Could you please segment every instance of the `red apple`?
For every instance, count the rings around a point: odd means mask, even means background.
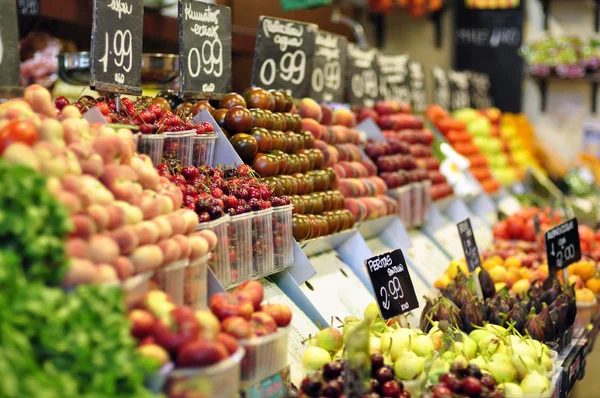
[[[287,305],[281,304],[265,304],[261,306],[260,311],[269,314],[275,321],[278,327],[283,327],[287,326],[291,322],[292,314],[291,310]]]
[[[245,319],[237,316],[233,316],[223,320],[221,325],[222,331],[227,333],[233,336],[238,339],[245,339],[250,337],[252,332],[250,326],[249,322]]]
[[[147,345],[156,345],[156,339],[151,335],[140,340],[138,346]]]
[[[199,334],[199,338],[210,340],[214,340],[220,331],[221,327],[219,319],[209,310],[200,310],[195,312],[195,316],[199,324],[200,330]]]
[[[238,344],[237,339],[232,336],[232,335],[225,333],[219,333],[217,336],[216,341],[224,345],[227,350],[229,354],[229,355],[233,355],[238,349]]]
[[[250,327],[253,334],[257,336],[262,336],[273,333],[277,332],[277,324],[273,317],[268,314],[264,312],[256,312],[252,314],[250,321]]]
[[[175,353],[183,344],[196,339],[200,330],[198,322],[193,311],[187,307],[177,307],[170,312],[168,316],[160,319],[154,324],[153,335],[159,345],[163,346],[167,351]]]
[[[148,311],[137,309],[133,309],[127,316],[128,320],[132,323],[131,330],[132,336],[138,339],[142,339],[148,336],[152,333],[155,320],[153,316]]]
[[[260,282],[251,280],[252,281],[247,281],[243,283],[235,289],[235,292],[242,292],[249,297],[253,304],[255,310],[257,311],[259,308],[264,296],[264,289]]]
[[[169,362],[170,358],[168,352],[162,347],[155,344],[148,344],[142,345],[137,347],[137,351],[141,354],[146,357],[155,359],[159,363],[160,367]]]
[[[212,312],[221,320],[234,316],[238,316],[248,320],[254,310],[253,303],[249,298],[242,295],[236,295],[224,292],[220,292],[212,296],[209,301],[209,306]]]
[[[224,345],[216,341],[198,340],[194,340],[183,345],[177,354],[177,365],[180,367],[202,367],[212,365],[224,359],[229,355]]]

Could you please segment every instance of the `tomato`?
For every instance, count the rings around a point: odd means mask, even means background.
[[[38,138],[37,130],[32,121],[25,121],[15,120],[6,125],[0,132],[0,153],[3,153],[8,146],[14,142],[20,142],[31,146],[37,142]]]

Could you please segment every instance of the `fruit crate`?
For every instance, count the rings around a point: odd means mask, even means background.
[[[238,284],[251,279],[253,275],[252,254],[252,227],[253,213],[246,213],[230,217],[228,229],[230,238],[229,255],[231,274],[231,284]]]
[[[188,259],[182,259],[171,263],[162,268],[155,273],[154,278],[160,290],[166,292],[173,301],[175,305],[179,306],[184,304],[184,290],[182,289],[184,285],[186,268],[189,264]]]
[[[177,160],[183,168],[192,164],[192,158],[194,138],[196,135],[195,129],[190,131],[174,132],[169,132],[165,133],[166,136],[163,147],[163,158],[167,160]]]
[[[188,306],[195,310],[203,309],[207,308],[207,298],[208,294],[207,285],[207,264],[211,256],[210,252],[209,254],[189,262],[189,266],[185,269],[185,277],[183,286],[184,296],[184,305]]]
[[[273,272],[274,268],[274,260],[273,237],[272,220],[273,208],[257,211],[253,213],[252,224],[252,243],[253,273],[253,277],[265,276]]]
[[[162,159],[164,144],[166,138],[166,134],[145,134],[140,136],[138,141],[137,148],[137,152],[141,154],[145,154],[150,157],[154,166],[156,166],[162,163]]]
[[[294,260],[293,251],[292,222],[292,214],[293,206],[291,205],[284,206],[273,208],[273,215],[272,219],[274,259],[274,269],[279,270],[292,265]]]
[[[288,364],[287,358],[288,354],[288,343],[289,327],[284,328],[280,328],[276,333],[256,338],[243,340],[239,340],[239,344],[246,352],[241,365],[241,388],[245,389],[280,371],[285,368]]]
[[[239,348],[232,356],[212,366],[202,368],[182,369],[176,369],[168,374],[165,392],[169,397],[182,396],[206,397],[217,398],[229,398],[237,396],[240,388],[241,362],[245,352],[243,348]]]
[[[222,286],[229,286],[231,283],[230,260],[229,255],[229,248],[230,244],[228,224],[230,216],[226,215],[218,219],[210,222],[200,223],[197,228],[197,230],[210,229],[217,235],[217,244],[215,249],[211,254],[208,264],[215,274]]]
[[[407,185],[392,189],[388,191],[388,195],[395,199],[397,202],[399,211],[399,215],[402,221],[406,228],[410,228],[412,223],[411,206],[411,186]]]
[[[215,147],[217,136],[216,134],[205,134],[203,135],[195,135],[193,139],[192,164],[193,166],[198,167],[202,165],[212,165]]]

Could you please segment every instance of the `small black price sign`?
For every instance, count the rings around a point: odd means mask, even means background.
[[[434,103],[439,105],[445,109],[450,109],[451,103],[451,99],[450,84],[445,70],[435,65],[432,69],[432,73],[434,82],[434,97],[433,99]]]
[[[387,55],[379,54],[377,58],[380,76],[380,93],[383,98],[387,100],[393,100],[405,103],[410,104],[411,98],[409,67],[410,58],[406,55]]]
[[[417,113],[421,113],[425,111],[427,107],[427,93],[425,87],[425,77],[423,64],[417,61],[411,60],[409,62],[409,70],[411,94],[410,95],[413,112]]]
[[[39,0],[17,0],[18,11],[20,16],[34,17],[39,15],[40,11],[40,7]]]
[[[317,25],[277,18],[261,16],[259,20],[251,80],[253,85],[267,89],[274,89],[290,91],[294,97],[301,98],[309,95],[311,78],[310,72],[312,68],[316,33],[318,29]]]
[[[96,90],[110,92],[138,95],[142,93],[141,80],[143,22],[143,0],[94,0],[91,52],[90,86]]]
[[[316,35],[315,48],[313,62],[313,70],[311,78],[310,93],[310,97],[319,102],[332,102],[343,103],[344,89],[346,66],[346,53],[347,41],[345,37],[338,35],[322,31],[318,31]]]
[[[348,43],[347,51],[348,59],[347,87],[349,102],[353,105],[362,105],[371,107],[381,98],[380,94],[378,77],[379,73],[377,62],[377,50],[373,48],[368,49],[364,49],[352,43]]]
[[[471,107],[469,76],[467,72],[460,72],[452,70],[449,70],[447,74],[449,82],[451,98],[451,109],[454,110]]]
[[[403,254],[400,249],[398,249],[367,259],[365,263],[375,294],[380,311],[384,319],[388,319],[415,309],[419,307],[418,301],[415,292]]]
[[[0,87],[5,88],[15,88],[20,86],[20,65],[19,42],[19,35],[17,13],[17,9],[15,0],[0,0],[0,5],[2,8],[2,12],[0,12],[0,69],[3,73],[0,73]]]
[[[578,228],[578,220],[574,218],[550,230],[545,233],[545,240],[547,259],[550,274],[562,269],[573,263],[578,262],[581,258],[581,252]]]
[[[193,0],[179,0],[180,89],[180,95],[198,97],[200,93],[209,97],[230,92],[232,84],[231,24],[231,11],[229,7],[209,4]]]
[[[457,225],[458,230],[469,271],[474,272],[477,267],[481,266],[481,261],[475,239],[470,219],[465,220],[460,222]]]

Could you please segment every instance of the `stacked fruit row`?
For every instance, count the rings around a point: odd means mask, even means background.
[[[495,193],[500,187],[498,182],[492,175],[488,165],[488,161],[475,144],[471,133],[467,130],[467,126],[464,121],[454,118],[448,112],[438,105],[430,105],[426,111],[426,116],[434,125],[446,138],[452,147],[460,154],[466,157],[470,162],[470,171],[473,176],[487,193]]]
[[[360,142],[360,133],[354,129],[356,122],[355,116],[350,110],[343,108],[332,109],[326,104],[320,105],[310,98],[305,98],[300,103],[299,111],[302,118],[303,128],[311,133],[316,140],[315,145],[324,153],[325,165],[332,167],[339,180],[339,188],[345,198],[345,208],[351,211],[356,221],[362,221],[392,214],[397,212],[397,204],[387,196],[387,187],[384,181],[376,176],[377,172],[375,165],[367,159],[363,159],[363,154],[359,146]]]

